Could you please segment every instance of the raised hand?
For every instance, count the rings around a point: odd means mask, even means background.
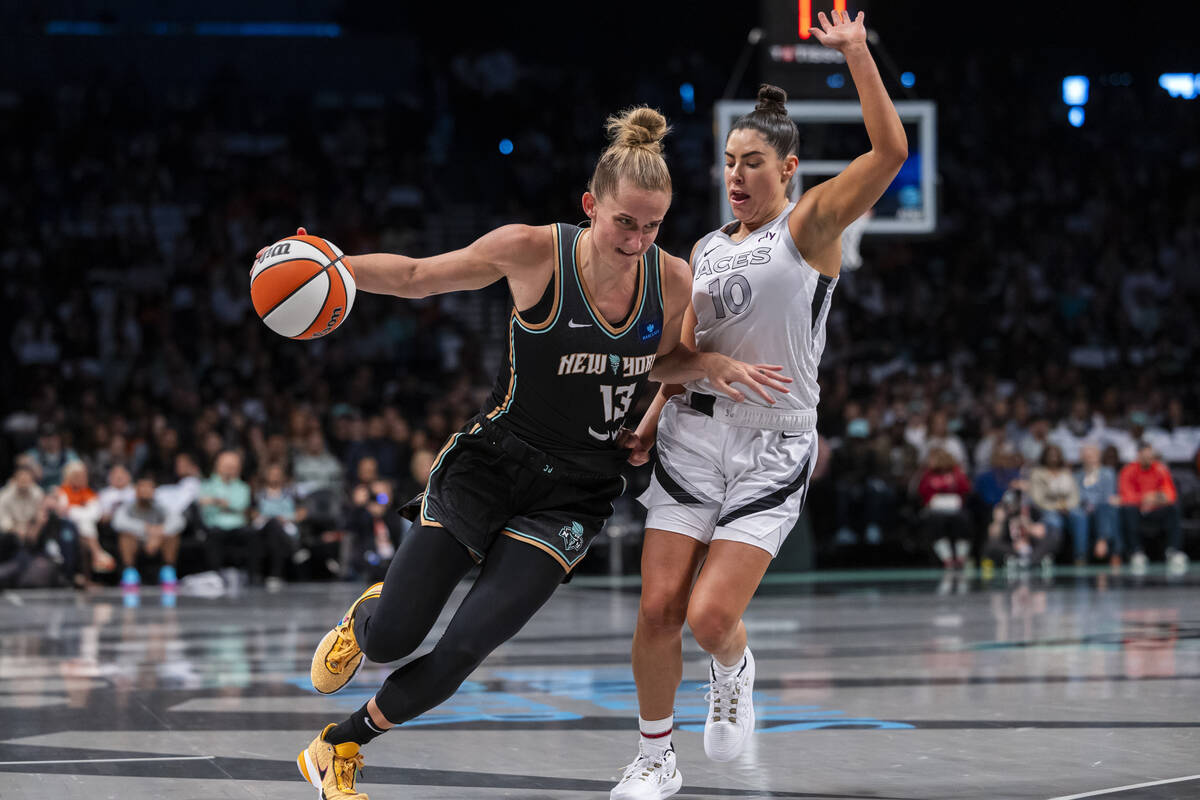
[[[810,28],[820,44],[843,53],[847,48],[857,45],[866,45],[866,31],[864,23],[865,12],[860,11],[852,21],[848,12],[831,11],[832,23],[823,11],[818,14],[819,27]]]

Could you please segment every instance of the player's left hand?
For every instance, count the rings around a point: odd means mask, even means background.
[[[647,442],[634,431],[623,427],[618,433],[616,441],[618,448],[631,450],[627,460],[632,466],[640,466],[648,462],[648,453],[654,442]]]
[[[814,26],[810,29],[813,34],[822,45],[843,53],[847,48],[857,45],[866,45],[866,31],[864,23],[865,14],[861,10],[852,21],[847,11],[831,11],[832,22],[826,16],[825,12],[820,12],[817,17],[821,27]]]

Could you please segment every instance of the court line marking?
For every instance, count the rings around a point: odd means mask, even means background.
[[[156,757],[146,757],[99,759],[53,760],[25,761],[8,761],[0,762],[0,766],[42,765],[59,764],[111,763],[122,762],[146,762],[169,761],[200,760],[212,760],[217,757],[211,754],[204,756]]]
[[[1051,798],[1049,800],[1079,800],[1079,799],[1124,791],[1173,783],[1182,782],[1200,779],[1200,774],[1183,777],[1142,783],[1099,790],[1066,796]]]

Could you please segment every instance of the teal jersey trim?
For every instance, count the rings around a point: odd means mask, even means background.
[[[522,538],[536,541],[548,547],[560,556],[565,563],[572,567],[582,559],[588,551],[589,547],[585,547],[581,553],[573,558],[566,555],[562,550],[551,543],[541,538],[517,530],[506,526],[503,530],[516,534]]]

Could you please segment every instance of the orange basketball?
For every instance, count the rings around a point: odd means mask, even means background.
[[[280,240],[265,250],[252,267],[250,290],[255,311],[270,329],[285,337],[301,340],[315,339],[329,334],[344,321],[353,306],[356,290],[353,269],[341,250],[326,240],[312,235],[296,235]]]

